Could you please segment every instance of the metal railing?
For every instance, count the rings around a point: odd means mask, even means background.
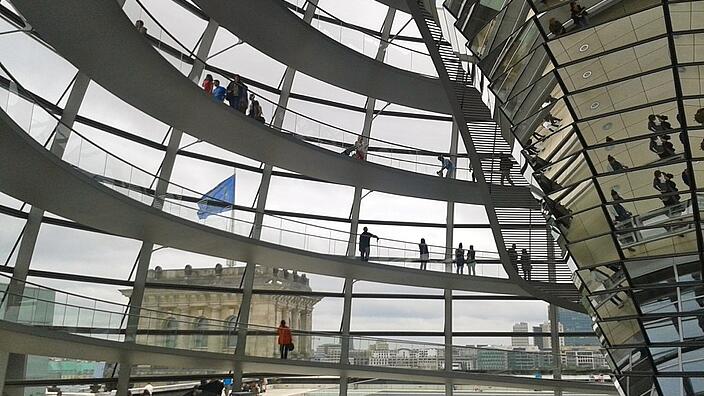
[[[339,152],[343,155],[349,155],[354,153],[345,154],[346,150],[351,149],[361,134],[314,118],[292,109],[280,106],[274,101],[269,99],[266,94],[248,87],[248,91],[255,94],[268,115],[286,116],[282,127],[276,130],[282,133],[300,137],[305,141],[326,149]],[[204,64],[206,69],[212,69],[207,60],[197,58],[193,50],[184,45],[179,39],[164,27],[140,0],[126,0],[123,10],[128,18],[134,22],[141,20],[147,28],[145,37],[151,41],[153,46],[184,75],[188,73],[194,59]],[[435,157],[442,153],[386,140],[370,137],[364,137],[366,144],[377,146],[377,150],[365,150],[364,160],[417,173],[435,175],[442,165]],[[472,174],[468,159],[460,158],[455,166],[455,178],[462,180],[472,180]],[[235,73],[221,74],[222,87],[231,82]],[[384,152],[385,147],[404,151],[400,153]],[[181,52],[175,57],[169,50],[173,48]],[[269,126],[273,127],[270,121]]]
[[[465,371],[501,374],[533,373],[539,371],[551,371],[553,367],[551,352],[513,350],[504,348],[446,345],[427,342],[363,336],[349,336],[349,364],[357,366],[387,367],[444,371],[445,352],[452,351],[453,371]],[[45,329],[112,341],[124,341],[125,323],[122,316],[129,316],[129,305],[84,296],[29,282],[23,282],[1,273],[0,280],[22,284],[24,291],[21,295],[8,293],[6,289],[1,291],[0,319]],[[259,324],[237,324],[235,319],[227,320],[180,314],[168,311],[140,308],[136,344],[180,349],[234,354],[239,330],[245,330],[247,338],[246,356],[272,358],[279,357],[278,328]],[[344,336],[337,333],[311,331],[295,328],[290,328],[295,349],[289,353],[289,359],[319,362],[340,363],[340,353]],[[585,366],[566,368],[575,372],[603,372],[608,368],[602,364]],[[595,356],[596,361],[603,362],[599,356]]]
[[[155,192],[152,187],[159,176],[131,163],[100,146],[75,129],[71,129],[71,135],[62,159],[92,178],[97,182],[146,205],[158,204],[167,213],[218,229],[249,237],[254,226],[254,212],[238,210],[236,205],[169,181],[166,196],[155,197]],[[346,256],[351,234],[347,231],[313,224],[281,216],[266,214],[261,229],[261,240],[313,252],[341,256]],[[30,92],[23,88],[0,62],[0,74],[12,82],[8,90],[0,89],[0,107],[30,136],[43,144],[51,141],[60,122],[56,115],[36,100]],[[418,243],[382,237],[381,242],[371,244],[372,260],[380,263],[415,267],[420,261]],[[496,252],[477,250],[476,275],[506,278]],[[444,246],[428,245],[429,251],[428,270],[445,271],[446,255]],[[196,202],[191,202],[181,199],[184,195],[199,196],[208,200],[211,208],[218,207],[230,215],[210,209],[204,219],[203,211]]]

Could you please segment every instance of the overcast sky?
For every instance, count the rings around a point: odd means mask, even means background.
[[[125,279],[129,274],[140,246],[139,241],[47,225],[43,225],[33,259],[32,268]],[[50,101],[56,101],[71,80],[76,68],[21,33],[0,35],[1,61],[26,87]],[[443,301],[377,300],[354,301],[352,324],[353,330],[443,330]],[[349,217],[353,187],[275,177],[272,182],[266,208],[341,217]],[[514,322],[522,321],[537,324],[546,320],[547,305],[542,302],[455,302],[454,329],[461,331],[483,330],[510,331]],[[79,114],[159,142],[164,138],[169,126],[140,112],[92,82]],[[378,116],[373,125],[372,136],[411,146],[434,150],[449,150],[451,126],[448,122],[415,120]],[[360,218],[445,223],[446,203],[372,192],[362,202]],[[212,64],[264,83],[277,86],[286,67],[245,44],[211,58]],[[206,192],[233,173],[228,167],[179,156],[171,180],[196,191]],[[76,129],[116,155],[155,173],[164,153],[77,124]],[[187,45],[194,45],[206,24],[168,0],[154,0],[145,2],[165,26]],[[319,6],[343,20],[374,29],[380,29],[387,8],[372,0],[341,1],[321,0]],[[349,130],[361,131],[364,114],[292,100],[289,107],[310,116]],[[294,92],[321,97],[362,107],[367,99],[298,73],[293,88]],[[199,255],[173,249],[164,249],[154,253],[151,267],[182,268],[188,263],[197,268],[211,267],[224,259]],[[424,236],[429,244],[444,245],[445,231],[441,228],[374,226],[370,230],[382,237],[415,242]],[[116,287],[39,279],[32,279],[39,283],[118,302],[126,302]],[[342,299],[325,298],[314,310],[314,330],[338,330],[342,308]],[[237,170],[236,204],[251,206],[260,180],[260,174]],[[23,225],[23,220],[1,215],[0,240],[0,258],[4,262]],[[474,244],[478,250],[496,251],[495,246],[489,230],[456,230],[454,243]],[[355,292],[379,291],[442,294],[441,290],[357,282]],[[481,223],[487,221],[483,209],[472,205],[456,205],[456,223]],[[257,166],[258,162],[220,149],[206,143],[199,143],[189,148],[194,151]],[[377,51],[358,33],[320,26],[333,36],[337,33],[346,44],[361,47],[368,55]],[[312,290],[342,291],[341,279],[309,274]],[[225,30],[219,29],[211,54],[236,43],[237,38]],[[396,33],[411,17],[397,12],[392,33]],[[509,344],[511,339],[463,339],[462,342]],[[16,208],[22,204],[0,193],[0,203]],[[394,49],[392,64],[401,66],[405,61],[404,54]],[[419,35],[412,21],[403,31],[404,35]],[[346,231],[349,225],[326,222],[326,226]],[[415,70],[423,69],[423,61],[416,56],[412,61]],[[263,102],[265,117],[270,118],[272,107]],[[419,112],[393,104],[389,109]],[[288,128],[296,127],[296,121],[289,118],[285,121]],[[13,29],[0,20],[0,32]],[[194,142],[194,138],[186,135],[182,144]],[[433,75],[433,69],[422,71]],[[150,34],[157,29],[150,26]]]

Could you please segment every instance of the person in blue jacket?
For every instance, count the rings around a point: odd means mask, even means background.
[[[212,94],[214,102],[215,101],[221,103],[224,101],[227,92],[226,88],[220,85],[220,81],[216,79],[213,83],[214,87]]]

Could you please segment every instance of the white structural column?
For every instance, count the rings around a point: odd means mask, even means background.
[[[354,280],[348,277],[345,281],[344,288],[343,314],[341,326],[342,335],[340,360],[341,364],[348,364],[351,344],[350,338],[352,294]],[[356,248],[356,239],[358,232],[359,219],[362,195],[362,188],[359,186],[355,186],[352,208],[350,219],[350,231],[347,250],[347,256],[354,257]],[[381,38],[375,59],[382,62],[385,60],[386,52],[395,15],[395,9],[389,6],[381,30]],[[363,139],[368,145],[371,132],[371,127],[375,116],[374,112],[376,103],[376,99],[371,97],[367,97],[364,122],[362,132]],[[340,379],[339,395],[346,396],[348,388],[348,377],[341,374]]]
[[[144,294],[146,279],[154,246],[153,242],[144,240],[141,246],[138,258],[134,284],[130,298],[130,307],[128,313],[125,337],[124,342],[135,342],[139,321],[140,310]],[[161,209],[165,199],[176,158],[184,132],[173,127],[168,143],[155,188],[155,196],[152,204],[153,208]],[[209,53],[218,28],[218,23],[211,19],[206,27],[196,54],[196,59],[187,78],[198,84],[205,66],[201,60],[206,60]],[[127,394],[131,372],[131,363],[125,360],[120,362],[117,392],[120,396]]]
[[[44,214],[44,210],[33,206],[30,210],[20,243],[17,256],[13,270],[13,278],[7,288],[8,296],[6,306],[5,319],[9,321],[15,321],[19,314],[26,281]],[[63,157],[71,132],[74,122],[84,98],[90,79],[85,74],[78,72],[72,87],[61,117],[60,121],[55,130],[55,135],[49,150],[59,158]],[[5,379],[10,378],[24,378],[26,366],[26,355],[0,353],[0,394],[3,394]],[[18,387],[5,390],[8,396],[23,395],[23,389]]]
[[[444,289],[444,338],[445,350],[444,363],[446,371],[452,371],[453,355],[452,347],[453,343],[453,320],[453,302],[452,289]],[[445,259],[445,272],[452,273],[452,268],[454,229],[454,201],[447,201],[446,228]],[[457,158],[459,131],[457,125],[453,121],[450,144],[450,154],[451,160],[455,165],[455,169],[449,177],[456,178]],[[453,396],[453,384],[447,383],[445,386],[445,394],[448,396]]]
[[[548,313],[549,317],[550,327],[551,347],[553,362],[553,378],[557,380],[561,379],[561,370],[562,366],[561,355],[561,347],[559,333],[559,320],[558,307],[554,304],[550,304]],[[548,279],[550,283],[556,283],[555,258],[555,250],[551,232],[549,226],[546,229],[548,245]],[[562,396],[562,390],[557,388],[554,391],[554,396]]]
[[[256,262],[247,262],[242,285],[243,291],[240,311],[237,319],[238,327],[238,334],[233,375],[234,373],[234,389],[241,389],[242,372],[241,359],[245,356],[247,337],[247,326],[249,322],[256,268]],[[264,164],[260,185],[258,190],[255,215],[251,237],[260,240],[273,167],[271,164]],[[278,103],[272,118],[271,126],[275,129],[281,129],[286,115],[286,110],[295,76],[296,70],[290,66],[284,71]],[[308,0],[303,19],[305,24],[310,24],[315,14],[318,0]],[[288,320],[284,315],[283,319]]]
[[[347,256],[352,257],[355,255],[356,245],[356,239],[358,232],[359,218],[362,195],[362,187],[356,186],[355,188],[351,213],[350,217],[351,223],[347,252]],[[381,62],[385,61],[386,52],[395,15],[395,9],[389,8],[385,17],[381,30],[381,37],[380,44],[375,59]],[[376,99],[368,96],[365,107],[365,116],[361,135],[362,135],[366,143],[369,143],[372,124],[375,117],[374,111],[376,103]]]
[[[352,296],[354,280],[348,277],[345,281],[343,290],[344,296],[343,311],[341,327],[342,338],[341,339],[340,364],[345,365],[349,364],[349,356],[350,348],[352,345],[350,338],[351,320],[351,314]],[[348,377],[344,372],[340,375],[339,396],[346,396],[348,388]]]
[[[550,326],[551,342],[553,362],[553,379],[557,380],[561,380],[561,349],[559,333],[559,322],[558,307],[554,304],[549,304],[549,316]],[[554,391],[554,396],[562,396],[562,390],[557,387]]]

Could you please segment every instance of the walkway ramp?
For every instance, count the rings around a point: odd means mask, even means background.
[[[210,369],[225,372],[233,369],[234,356],[230,354],[177,349],[126,343],[75,335],[0,320],[0,350],[13,353],[20,353],[96,361],[129,361],[133,364],[144,364],[176,368],[189,368]],[[614,386],[608,385],[560,380],[539,379],[501,375],[395,368],[379,366],[360,366],[308,361],[255,357],[245,357],[242,361],[242,367],[245,372],[276,373],[284,375],[348,376],[362,378],[373,378],[426,383],[470,384],[544,390],[559,389],[570,392],[588,392],[596,394],[617,394]]]
[[[294,172],[343,185],[357,186],[376,191],[413,197],[470,204],[483,204],[474,182],[450,180],[357,160],[316,146],[270,128],[223,105],[216,103],[153,49],[147,40],[137,32],[116,2],[69,0],[59,2],[47,0],[19,0],[13,3],[45,40],[63,56],[104,88],[154,118],[223,149]],[[522,197],[522,205],[535,205],[526,187],[494,186],[496,206],[515,206],[515,197]]]
[[[13,197],[85,225],[124,237],[150,241],[157,244],[197,253],[241,261],[250,261],[266,265],[311,273],[401,285],[528,296],[529,294],[507,279],[453,274],[404,268],[391,265],[364,262],[346,257],[317,253],[253,239],[194,222],[159,210],[99,183],[95,178],[53,155],[28,135],[4,113],[0,112],[0,189]]]

